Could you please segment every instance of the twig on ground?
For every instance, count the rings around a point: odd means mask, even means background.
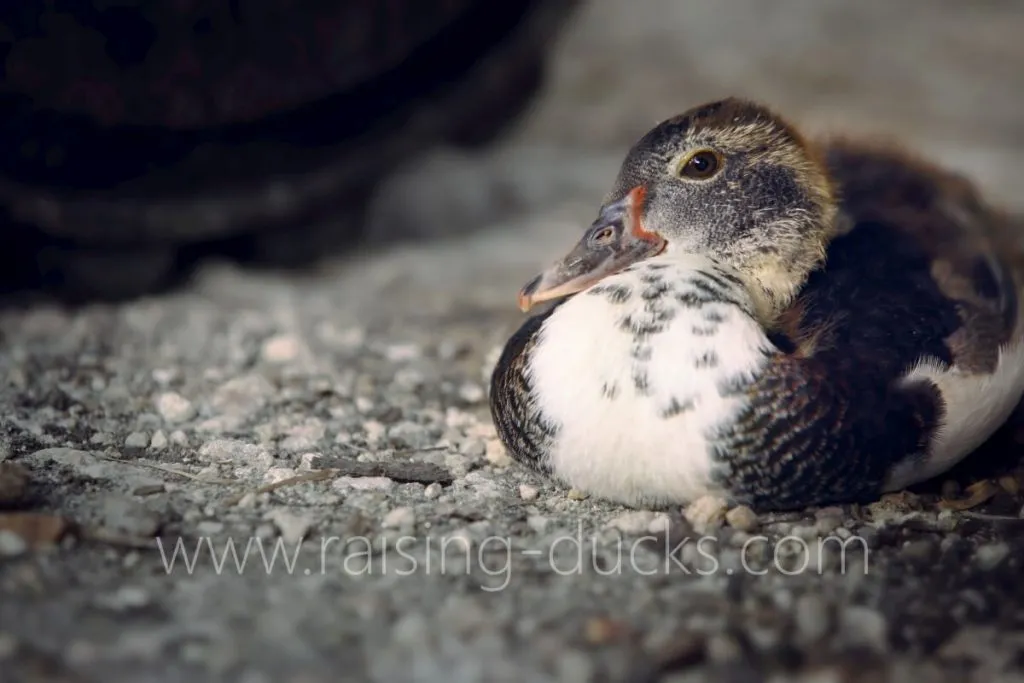
[[[98,454],[99,458],[110,462],[114,462],[144,468],[155,470],[183,477],[200,483],[204,483],[222,485],[233,485],[241,483],[240,481],[224,479],[208,478],[169,466],[156,463],[150,463],[131,461]]]

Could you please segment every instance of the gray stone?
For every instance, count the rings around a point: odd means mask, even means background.
[[[725,521],[732,527],[738,530],[746,532],[754,531],[758,525],[758,518],[755,512],[747,506],[739,506],[729,510],[725,516]]]
[[[812,644],[818,642],[828,634],[830,627],[830,618],[829,608],[824,598],[816,594],[811,593],[800,596],[796,601],[794,611],[794,619],[798,639],[804,644]]]
[[[161,522],[160,517],[139,501],[118,496],[105,496],[102,501],[102,508],[100,523],[105,530],[113,533],[130,537],[148,538],[154,536],[160,528]]]
[[[154,401],[155,406],[157,411],[164,420],[170,424],[175,424],[189,421],[196,416],[196,410],[192,402],[175,392],[165,392],[158,395]]]
[[[317,447],[319,443],[323,438],[325,433],[325,426],[322,421],[312,417],[304,423],[289,430],[287,436],[280,444],[280,450],[291,453],[311,450]]]
[[[305,514],[295,513],[285,509],[275,509],[268,512],[266,517],[279,531],[284,542],[289,545],[297,544],[305,538],[313,524],[312,518]]]
[[[140,609],[146,607],[152,603],[152,596],[142,588],[131,586],[125,586],[110,594],[98,596],[95,602],[99,607],[117,612],[121,612]]]
[[[237,440],[225,439],[217,439],[206,442],[199,450],[198,454],[201,458],[209,462],[222,462],[229,461],[240,466],[252,466],[264,470],[272,466],[274,462],[273,456],[262,446]]]
[[[28,544],[21,536],[11,531],[4,529],[0,529],[0,557],[14,557],[26,553],[28,549]]]
[[[391,443],[397,448],[410,449],[426,448],[435,444],[427,429],[420,425],[410,422],[401,422],[388,429],[388,437]]]
[[[197,533],[201,536],[209,537],[218,535],[222,533],[225,527],[225,525],[221,522],[213,520],[204,520],[197,525],[196,529]]]
[[[153,435],[148,446],[151,450],[158,451],[165,449],[169,443],[166,435],[162,430],[157,430]]]
[[[215,412],[228,416],[247,417],[263,409],[269,402],[275,390],[272,384],[264,377],[258,374],[247,374],[227,381],[216,390],[210,400],[210,406]]]
[[[655,518],[655,512],[643,510],[624,512],[612,519],[605,525],[609,528],[616,529],[627,535],[640,535],[648,532],[648,528]]]
[[[274,364],[282,364],[294,362],[299,356],[302,350],[303,345],[301,341],[297,336],[289,334],[281,334],[270,338],[264,341],[261,350],[261,357],[266,362]]]
[[[136,457],[142,453],[148,446],[150,442],[150,437],[144,432],[132,432],[126,439],[124,445],[124,450],[125,454],[132,457]]]
[[[879,612],[866,606],[852,605],[842,609],[840,613],[840,636],[850,647],[865,647],[878,652],[884,652],[889,649],[888,640],[888,625],[884,616]]]
[[[415,525],[416,519],[414,511],[409,507],[404,506],[402,507],[394,508],[385,515],[382,521],[383,528],[390,529],[398,529],[405,532],[411,531]]]
[[[34,466],[55,465],[71,469],[79,476],[96,479],[119,479],[122,475],[122,465],[102,460],[92,453],[87,451],[69,448],[48,448],[31,453],[23,459]]]
[[[539,490],[537,487],[527,484],[520,484],[519,489],[519,497],[525,502],[531,502],[535,500],[539,497]]]
[[[385,477],[355,477],[343,476],[335,479],[332,485],[335,489],[343,492],[348,491],[387,491],[392,489],[395,485],[394,481]]]
[[[685,509],[684,514],[687,520],[699,534],[719,528],[725,520],[725,514],[727,510],[727,505],[725,501],[717,497],[711,496],[704,496],[694,501]]]
[[[978,566],[985,571],[991,570],[999,566],[1010,553],[1010,549],[1009,545],[1003,542],[982,545],[977,548],[975,555]]]

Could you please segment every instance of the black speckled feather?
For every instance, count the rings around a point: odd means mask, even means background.
[[[561,304],[555,304],[546,311],[528,318],[516,331],[507,342],[492,373],[489,402],[492,419],[499,437],[514,459],[526,466],[543,473],[550,474],[550,467],[545,457],[551,441],[557,433],[557,427],[542,415],[533,404],[531,380],[526,369],[530,352],[537,342],[537,336],[544,322]]]

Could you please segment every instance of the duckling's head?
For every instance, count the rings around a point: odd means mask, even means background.
[[[574,293],[638,261],[662,254],[702,253],[734,268],[749,288],[757,304],[759,318],[769,323],[788,305],[810,272],[823,261],[826,245],[835,232],[836,207],[827,170],[815,151],[790,124],[762,105],[737,99],[726,99],[697,107],[655,126],[630,149],[598,218],[569,255],[527,285],[520,294],[520,306],[527,310],[533,303]]]

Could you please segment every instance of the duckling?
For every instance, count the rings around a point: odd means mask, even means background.
[[[598,497],[634,506],[685,504],[707,494],[766,511],[875,500],[949,470],[1001,426],[1024,395],[1024,270],[1008,219],[987,205],[964,177],[889,146],[832,138],[810,142],[788,121],[760,103],[731,98],[696,107],[653,128],[630,149],[594,223],[569,253],[524,285],[518,300],[524,313],[545,301],[549,309],[526,320],[507,342],[491,377],[490,408],[499,436],[515,461]]]

